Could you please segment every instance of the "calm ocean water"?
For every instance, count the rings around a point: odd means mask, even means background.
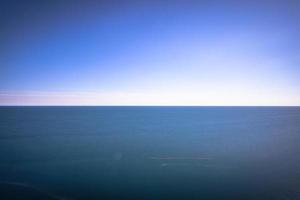
[[[300,199],[300,107],[0,107],[0,199],[11,199],[30,200],[35,199],[122,200],[195,199],[243,199],[247,200],[286,199]]]

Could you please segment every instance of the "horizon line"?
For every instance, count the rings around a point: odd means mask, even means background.
[[[24,105],[20,104],[12,105],[1,105],[0,103],[0,107],[300,107],[300,105],[79,105],[81,104],[67,105],[62,104],[60,105],[55,105],[51,104],[47,105],[48,104],[42,105]]]

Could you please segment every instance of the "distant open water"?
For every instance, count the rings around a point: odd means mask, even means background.
[[[300,199],[300,107],[0,107],[0,199],[19,200],[45,199],[104,200],[153,200],[168,199],[197,200],[234,199],[253,200],[280,199],[295,200]]]

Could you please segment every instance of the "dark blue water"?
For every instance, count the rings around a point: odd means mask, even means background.
[[[256,199],[300,199],[300,107],[0,107],[0,199],[49,199],[108,200],[115,199],[146,200],[169,199]]]

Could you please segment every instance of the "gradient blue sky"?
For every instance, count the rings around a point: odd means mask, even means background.
[[[102,1],[34,0],[12,1],[0,1],[0,23],[1,27],[0,42],[0,105],[6,105],[300,105],[300,1],[189,1]]]

